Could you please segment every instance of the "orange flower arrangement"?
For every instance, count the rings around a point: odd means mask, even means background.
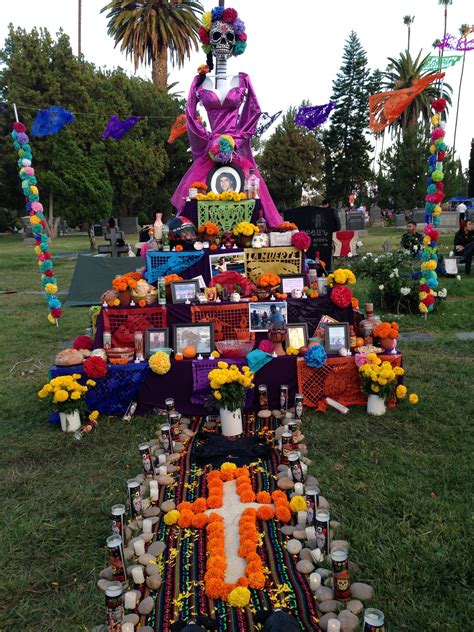
[[[141,298],[138,302],[139,307],[146,307],[147,303],[146,300],[142,299]]]
[[[129,272],[122,275],[123,277],[130,278],[136,281],[140,280],[142,277],[141,273],[132,271],[133,272]]]
[[[179,244],[175,247],[175,249],[178,253],[179,252],[183,251],[183,246]]]
[[[124,365],[128,363],[129,362],[127,358],[109,358],[109,360],[110,364],[119,365]]]
[[[373,330],[373,334],[374,336],[382,339],[387,338],[395,339],[399,337],[399,325],[395,322],[390,323],[388,322],[382,322],[376,326]]]
[[[297,225],[291,222],[285,221],[281,223],[276,227],[277,232],[278,231],[285,232],[294,230],[298,230]]]
[[[137,281],[136,279],[126,275],[121,276],[116,278],[112,280],[112,286],[114,290],[119,292],[123,292],[129,289],[135,289],[137,286]]]
[[[279,285],[281,281],[280,277],[278,275],[271,273],[266,273],[268,274],[263,274],[258,278],[257,283],[258,286],[263,288],[266,287],[273,287]]]
[[[183,278],[176,274],[171,274],[164,277],[165,281],[165,284],[168,285],[172,282],[177,281],[181,281],[184,279]]]
[[[195,188],[199,190],[207,191],[208,189],[207,185],[205,183],[198,181],[196,181],[192,183],[189,188]]]
[[[219,228],[217,225],[210,221],[205,221],[198,229],[198,233],[205,233],[208,235],[212,236],[216,236],[220,233]]]
[[[291,513],[290,504],[285,493],[280,490],[275,490],[272,494],[272,498],[274,502],[276,518],[282,522],[287,523],[291,520]]]

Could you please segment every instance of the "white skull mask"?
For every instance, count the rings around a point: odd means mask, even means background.
[[[218,21],[212,25],[209,35],[213,55],[218,59],[227,60],[232,55],[236,40],[235,33],[232,27],[227,22]]]
[[[269,244],[269,239],[267,234],[263,233],[258,233],[253,236],[252,241],[252,247],[255,248],[260,248],[267,247]]]

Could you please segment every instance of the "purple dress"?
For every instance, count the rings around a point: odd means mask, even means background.
[[[234,138],[236,155],[232,162],[242,169],[246,177],[249,175],[249,169],[253,167],[256,175],[260,178],[260,198],[266,220],[270,226],[278,225],[282,219],[256,166],[251,147],[251,139],[255,132],[261,112],[253,87],[247,74],[239,72],[239,85],[230,89],[222,103],[216,93],[196,85],[198,76],[193,81],[187,101],[186,114],[187,129],[193,157],[193,163],[180,182],[171,201],[181,215],[190,186],[195,181],[205,181],[209,172],[216,164],[208,155],[208,150],[214,141],[222,134],[229,134]],[[196,108],[199,101],[206,110],[212,131],[207,131],[196,118]],[[238,114],[243,103],[242,111]]]

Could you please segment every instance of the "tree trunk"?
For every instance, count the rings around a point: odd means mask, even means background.
[[[408,45],[407,50],[409,54],[410,48],[410,40],[411,30],[409,24],[408,27]]]
[[[49,200],[48,219],[46,222],[46,231],[48,235],[51,239],[57,238],[58,227],[61,219],[61,217],[59,216],[55,218],[54,215],[54,199],[53,194],[51,191],[49,195]]]
[[[167,82],[168,78],[167,67],[167,50],[165,46],[158,54],[157,58],[153,60],[152,65],[152,80],[155,86],[165,91],[167,90]]]
[[[453,142],[452,150],[453,152],[453,160],[455,157],[455,152],[456,140],[458,120],[460,101],[463,78],[464,69],[466,53],[466,48],[465,46],[463,55],[462,68],[460,78],[457,103],[455,123]]]
[[[88,228],[88,232],[90,243],[90,250],[95,251],[96,249],[96,241],[94,231],[94,226],[93,224],[89,224]]]

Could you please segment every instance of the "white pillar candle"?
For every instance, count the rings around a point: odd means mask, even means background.
[[[315,549],[317,546],[316,534],[315,527],[311,526],[305,528],[307,542],[310,549]]]
[[[130,622],[126,622],[121,624],[121,632],[134,632],[135,628],[135,626]]]
[[[140,539],[141,540],[136,540],[133,544],[134,551],[137,556],[143,555],[145,552],[145,545],[144,541]]]
[[[132,577],[135,584],[140,584],[144,583],[145,579],[144,577],[143,568],[140,566],[136,566],[132,568]]]
[[[124,596],[124,605],[125,609],[132,610],[136,608],[137,595],[135,591],[127,591]]]
[[[294,484],[294,491],[296,495],[300,495],[300,496],[304,494],[304,487],[303,483],[298,483],[300,482]]]
[[[158,489],[158,485],[157,481],[153,480],[150,480],[150,500],[153,501],[157,501],[158,499],[159,490]]]
[[[305,527],[307,520],[307,511],[298,511],[297,514],[297,524],[303,528],[305,528]]]
[[[165,454],[162,454],[158,455],[158,461],[159,465],[162,465],[166,463],[166,456]]]
[[[321,585],[321,576],[317,573],[311,573],[309,578],[311,591],[315,592]]]
[[[328,623],[327,632],[340,632],[341,624],[340,620],[334,619],[330,619]],[[122,630],[123,632],[123,628],[122,626]]]
[[[161,465],[158,469],[159,476],[160,475],[166,475],[167,473],[167,466],[165,465]]]
[[[152,533],[152,529],[153,523],[151,519],[144,519],[142,525],[142,529],[144,534],[150,534]]]

